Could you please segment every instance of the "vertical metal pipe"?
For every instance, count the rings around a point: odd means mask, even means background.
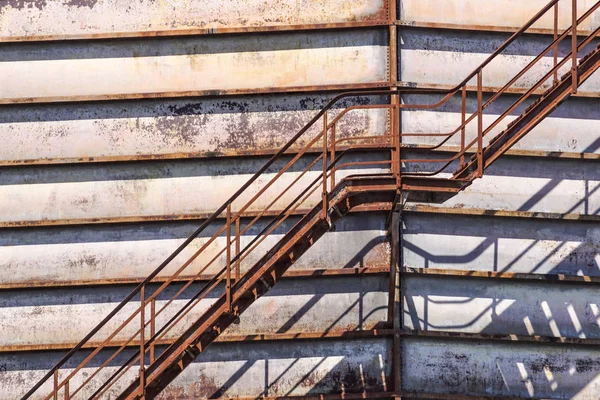
[[[140,313],[140,325],[141,329],[140,334],[140,371],[139,369],[140,385],[139,392],[142,399],[146,398],[145,397],[145,367],[144,363],[145,359],[145,302],[145,285],[142,285],[140,292],[140,302],[141,306]]]
[[[226,251],[226,302],[228,311],[231,312],[231,203],[227,204],[226,219],[226,234],[227,238]]]
[[[577,0],[572,0],[572,47],[572,93],[575,94],[577,93],[578,85],[577,56]]]
[[[556,41],[558,37],[558,33],[559,11],[559,2],[557,2],[554,7],[554,41]],[[556,43],[553,50],[554,67],[556,67],[558,62],[558,43]],[[553,81],[555,85],[558,81],[558,70],[555,70],[553,80]]]
[[[322,150],[323,157],[322,186],[322,218],[325,219],[327,218],[327,167],[327,136],[328,128],[327,130],[328,121],[327,114],[328,116],[327,110],[323,116],[323,152]]]
[[[463,151],[465,147],[466,137],[466,128],[465,124],[466,118],[466,109],[467,91],[466,84],[462,89],[462,102],[461,123],[462,127],[461,132],[461,151]],[[464,153],[460,158],[460,164],[459,168],[463,167],[465,162],[465,158]]]
[[[484,166],[483,163],[484,162],[483,157],[483,111],[482,104],[483,106],[482,93],[482,85],[483,81],[482,76],[482,70],[480,69],[477,75],[477,84],[478,118],[478,177],[482,178]]]

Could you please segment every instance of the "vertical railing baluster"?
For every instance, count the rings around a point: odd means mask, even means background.
[[[577,57],[577,4],[577,0],[572,0],[572,47],[572,93],[576,95],[578,88],[578,80]]]
[[[232,308],[231,307],[231,206],[230,202],[227,206],[226,217],[226,234],[227,238],[226,249],[226,303],[228,312],[231,312]]]
[[[64,398],[66,400],[70,400],[70,394],[69,383],[68,379],[65,383],[65,387]]]
[[[478,176],[481,178],[483,175],[484,163],[483,156],[483,108],[482,106],[483,102],[482,98],[483,82],[482,75],[483,73],[481,68],[477,75],[477,84],[478,118]]]
[[[58,400],[58,370],[57,368],[54,372],[54,381],[53,398],[54,400]]]
[[[330,162],[334,162],[332,161],[335,160],[336,145],[336,124],[334,123],[331,128],[331,142],[330,147],[331,145],[330,156]],[[332,168],[331,172],[330,173],[330,187],[332,190],[335,186],[335,168]]]
[[[554,6],[554,41],[556,41],[558,37],[559,10],[559,1]],[[554,71],[553,82],[555,85],[558,81],[558,71],[556,68],[558,61],[558,43],[555,44],[553,51]]]
[[[151,317],[150,324],[150,337],[152,338],[155,336],[156,332],[156,307],[155,298],[152,298],[150,305],[150,314],[151,312],[150,319]],[[155,359],[155,344],[153,340],[150,346],[150,363],[153,363]]]
[[[241,247],[240,239],[241,233],[240,225],[241,215],[240,217],[238,213],[238,217],[235,222],[236,229],[235,238],[235,244],[236,248],[235,253],[236,258],[235,269],[235,282],[238,282],[240,279],[240,262],[239,258]]]
[[[466,139],[466,128],[465,124],[466,120],[466,111],[467,89],[465,84],[462,89],[461,93],[462,101],[461,124],[462,127],[461,132],[461,145],[460,150],[462,153],[465,149]],[[463,152],[460,158],[459,170],[460,168],[461,170],[465,163],[465,157]]]
[[[323,149],[322,153],[323,157],[323,161],[322,194],[322,218],[325,219],[327,218],[327,171],[327,139],[328,125],[327,110],[323,115]]]
[[[146,398],[145,397],[145,367],[144,363],[145,357],[145,289],[146,285],[142,285],[140,292],[140,302],[141,306],[140,313],[140,325],[141,329],[140,334],[140,372],[139,370],[140,385],[139,392],[142,399]]]

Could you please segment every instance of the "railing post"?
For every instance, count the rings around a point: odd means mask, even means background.
[[[150,304],[151,321],[150,322],[150,337],[154,337],[156,333],[156,309],[155,298],[153,298]],[[154,340],[150,345],[150,363],[153,363],[155,359],[155,345]]]
[[[554,41],[556,41],[558,37],[559,9],[559,1],[554,6]],[[558,43],[555,44],[553,51],[553,57],[555,72],[554,70],[553,82],[555,85],[558,81],[558,71],[556,68],[558,61]]]
[[[483,107],[482,92],[483,88],[482,69],[479,69],[477,76],[477,87],[478,117],[478,168],[478,176],[480,179],[483,175],[484,163],[483,156]]]
[[[322,194],[322,218],[325,219],[327,218],[328,205],[327,198],[327,139],[328,125],[327,110],[323,115],[323,149],[322,153],[323,157],[323,161]]]
[[[400,136],[400,106],[399,108],[400,101],[400,97],[397,93],[391,96],[392,109],[391,107],[391,121],[390,128],[391,126],[392,144],[393,149],[392,152],[392,163],[391,167],[396,183],[396,189],[400,191],[400,175],[401,171],[400,158],[401,141]]]
[[[141,306],[140,313],[140,325],[141,329],[140,334],[140,368],[139,372],[140,384],[139,392],[142,399],[145,399],[145,367],[144,363],[145,359],[145,285],[142,285],[140,292],[140,302]]]
[[[333,124],[331,130],[332,131],[331,138],[331,142],[330,159],[332,163],[334,159],[335,161],[336,143],[336,124]],[[330,187],[332,190],[335,186],[335,168],[332,168],[330,178]]]
[[[64,398],[66,400],[70,400],[70,394],[69,383],[68,379],[65,383],[65,387]]]
[[[461,132],[461,152],[464,151],[466,142],[466,128],[465,124],[466,120],[466,111],[467,89],[465,84],[462,89],[462,101],[461,124],[462,127]],[[461,170],[465,163],[465,157],[463,153],[460,158],[459,170],[460,168]]]
[[[239,258],[240,252],[240,243],[241,237],[240,239],[241,234],[240,223],[241,218],[238,214],[238,218],[237,218],[235,223],[236,229],[235,243],[236,247],[235,254],[236,258],[235,269],[235,280],[236,282],[240,280],[240,262]]]
[[[572,47],[572,93],[576,95],[578,88],[578,80],[577,57],[577,4],[577,0],[572,0]]]
[[[58,400],[58,370],[57,368],[54,372],[54,381],[53,398],[54,400]]]
[[[231,312],[232,309],[231,304],[231,203],[227,204],[226,219],[226,234],[227,238],[226,259],[226,303],[228,312]]]

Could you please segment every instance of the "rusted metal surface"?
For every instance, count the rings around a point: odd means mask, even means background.
[[[520,217],[498,217],[474,213],[438,214],[406,212],[405,217],[405,266],[413,268],[425,268],[424,274],[430,273],[434,274],[440,269],[448,274],[533,279],[550,282],[595,282],[600,274],[597,266],[600,259],[600,231],[598,227],[598,218],[594,221],[547,219],[531,219]]]
[[[478,278],[501,279],[554,283],[572,283],[591,284],[595,285],[600,283],[600,278],[596,276],[570,275],[564,274],[540,274],[530,273],[508,272],[496,272],[473,270],[445,269],[439,268],[424,268],[404,267],[401,273],[408,274],[422,275],[443,276],[455,277]]]
[[[495,33],[475,34],[471,32],[430,30],[407,28],[401,28],[399,34],[403,41],[399,48],[401,81],[423,85],[452,85],[462,80],[465,74],[488,57],[490,50],[494,49],[510,36],[509,34]],[[490,88],[502,88],[507,81],[519,72],[552,41],[552,37],[523,35],[487,67],[483,77],[483,86]],[[528,89],[552,67],[553,63],[552,53],[549,53],[515,84],[510,88],[513,93],[521,89]],[[585,84],[581,86],[580,91],[588,93],[598,93],[600,89],[599,77],[594,76]],[[570,37],[559,46],[560,58],[570,53]],[[436,66],[443,64],[445,68],[443,75],[437,72]],[[550,80],[542,86],[542,92],[546,90],[553,84]],[[559,76],[569,71],[570,65],[560,69]],[[476,86],[476,81],[467,82],[469,86]]]
[[[342,338],[311,341],[308,347],[306,341],[287,341],[283,347],[280,342],[258,342],[216,343],[194,363],[158,398],[163,400],[183,398],[188,399],[250,397],[308,396],[312,398],[322,395],[333,400],[344,394],[350,398],[377,398],[387,391],[386,378],[389,372],[388,365],[390,356],[386,338],[381,337],[346,340]],[[17,399],[24,393],[22,383],[35,379],[61,356],[61,352],[44,352],[40,353],[21,353],[17,364],[13,355],[0,355],[0,362],[7,367],[3,394],[7,400]],[[109,371],[115,371],[121,359],[109,366]]]
[[[584,400],[595,400],[600,389],[598,358],[600,355],[595,347],[540,345],[531,346],[515,343],[481,342],[476,344],[460,340],[404,337],[405,366],[404,373],[405,391],[418,393],[427,388],[427,392],[439,393],[442,399],[448,394],[455,394],[459,397],[469,395],[474,397],[497,396],[529,398],[576,398]],[[409,368],[408,365],[421,365],[426,368]]]
[[[402,27],[424,28],[433,29],[457,30],[487,32],[503,32],[512,33],[519,30],[520,26],[497,25],[477,24],[453,23],[444,22],[440,23],[436,22],[416,21],[406,20],[399,20],[395,22],[397,26]],[[554,27],[550,28],[529,28],[525,33],[529,34],[546,35],[553,35],[555,30]],[[591,33],[591,29],[581,29],[577,34],[586,36]]]
[[[272,155],[309,121],[336,93],[321,93],[249,96],[222,98],[202,98],[190,100],[148,100],[136,102],[86,103],[81,104],[7,107],[0,108],[0,138],[5,145],[0,150],[0,165],[36,165],[50,163],[104,162],[185,158],[205,158],[229,156],[247,157],[254,155]],[[386,132],[387,111],[383,109],[355,109],[343,116],[337,128],[339,137],[382,135]],[[341,101],[332,112],[333,117],[348,106],[377,103],[377,99],[359,96]],[[298,152],[303,142],[292,147],[290,151]],[[340,151],[348,146],[340,143]]]
[[[434,0],[399,0],[401,12],[400,18],[410,21],[439,24],[457,24],[466,25],[470,24],[482,26],[494,26],[507,28],[523,26],[530,17],[547,4],[548,0],[534,0],[516,5],[509,0],[500,0],[493,3],[482,3],[476,0],[448,0],[441,3]],[[566,1],[560,3],[559,14],[559,29],[567,29],[571,24],[571,16],[572,4]],[[551,30],[553,26],[553,14],[542,17],[532,28]],[[582,28],[590,30],[600,26],[600,13],[597,12]],[[594,0],[579,0],[578,5],[578,11],[580,15],[594,4]],[[515,12],[515,6],[519,8]]]
[[[286,278],[266,296],[259,300],[240,318],[240,322],[229,329],[221,337],[229,341],[259,335],[287,334],[289,338],[309,332],[337,332],[353,330],[372,330],[385,318],[387,298],[385,276],[379,275],[363,275],[360,279],[354,279],[350,276],[327,276],[295,278]],[[95,294],[84,288],[78,288],[54,290],[41,298],[32,299],[36,292],[31,290],[3,292],[0,297],[3,305],[0,316],[2,321],[0,346],[7,351],[33,349],[73,348],[83,336],[101,320],[103,316],[112,310],[129,291],[132,287],[104,287],[101,293]],[[198,318],[225,290],[221,285],[214,295],[199,304],[182,324],[163,338],[160,343],[172,343],[194,319]],[[161,327],[193,294],[189,289],[170,307],[157,318],[157,328]],[[131,323],[111,341],[108,347],[115,348],[123,344],[139,326],[135,323]],[[171,293],[182,287],[183,283],[174,285],[172,290],[156,299],[156,311],[160,310],[166,303]],[[102,344],[109,332],[105,330],[94,337],[92,342],[86,344],[86,348],[94,348]],[[115,326],[127,317],[126,313],[122,313],[114,319]],[[149,297],[159,285],[149,286],[147,292]],[[40,318],[44,319],[44,327],[38,324]],[[191,289],[197,289],[202,283],[196,283]],[[139,338],[135,338],[131,344],[139,344]],[[76,327],[68,322],[78,320]],[[311,289],[305,290],[309,284]]]
[[[401,332],[402,336],[436,339],[441,340],[445,338],[453,340],[462,340],[472,342],[509,342],[529,344],[553,344],[573,346],[587,346],[596,347],[600,344],[600,340],[596,339],[564,337],[542,336],[538,335],[496,334],[485,334],[458,332],[436,331],[429,331],[405,329]]]
[[[389,5],[387,0],[359,0],[307,1],[278,0],[267,3],[257,0],[226,2],[206,0],[198,2],[187,0],[178,1],[175,5],[147,0],[139,0],[125,4],[116,0],[84,0],[67,3],[55,2],[22,2],[9,0],[0,7],[0,41],[17,41],[83,39],[123,37],[147,37],[169,35],[183,35],[299,29],[308,29],[314,26],[321,28],[330,25],[351,27],[363,24],[386,23],[388,19]]]
[[[211,213],[251,176],[265,162],[265,158],[248,158],[233,165],[227,158],[215,159],[170,161],[162,163],[132,164],[107,164],[82,168],[78,165],[47,167],[42,166],[11,168],[3,171],[0,188],[0,221],[16,226],[25,221],[50,221],[84,219],[91,222],[101,222],[107,218],[147,218],[151,220],[160,215],[192,214],[197,215]],[[247,210],[259,213],[270,201],[269,197],[284,189],[288,182],[279,178],[268,192]],[[235,211],[257,191],[277,174],[269,171],[263,175],[233,207]],[[375,165],[371,168],[360,166],[343,170],[338,173],[339,178],[355,173],[382,172],[386,167]],[[302,158],[285,176],[294,180],[312,161],[311,156]],[[381,160],[384,155],[372,151],[363,155],[351,154],[346,157],[347,161],[364,160]],[[297,186],[283,196],[272,208],[281,210],[290,199],[297,195],[301,186]],[[301,178],[300,184],[306,184],[320,174],[314,168]],[[282,168],[292,158],[291,154],[278,162],[274,168]],[[311,208],[320,194],[312,195],[303,208]]]
[[[50,42],[7,46],[0,49],[0,58],[12,61],[0,64],[1,87],[0,99],[3,103],[40,101],[105,99],[150,97],[172,93],[188,94],[201,93],[214,94],[250,92],[272,88],[287,88],[362,84],[366,85],[389,81],[387,31],[374,29],[342,31],[343,35],[333,31],[289,33],[285,35],[261,34],[238,36],[209,36],[182,41],[172,38],[136,40],[80,42]],[[100,80],[102,85],[94,84]]]
[[[404,212],[409,213],[424,213],[443,214],[473,216],[487,216],[511,218],[538,219],[577,221],[585,221],[600,222],[600,215],[568,214],[544,212],[516,211],[504,210],[483,209],[454,207],[441,207],[431,206],[423,204],[418,205],[409,205],[404,208]]]
[[[600,334],[597,329],[600,301],[596,285],[565,282],[558,285],[552,282],[536,282],[529,280],[494,280],[482,278],[470,278],[458,277],[451,280],[448,276],[436,275],[407,274],[403,276],[403,295],[405,318],[404,328],[414,330],[455,332],[498,335],[542,336],[559,338],[564,337],[576,339],[600,339]]]

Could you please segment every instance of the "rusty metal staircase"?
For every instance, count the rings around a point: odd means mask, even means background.
[[[556,22],[553,42],[502,88],[483,103],[484,68],[545,15],[553,10],[557,22],[559,0],[553,0],[508,40],[460,84],[446,91],[398,87],[345,93],[336,97],[285,145],[186,240],[22,398],[61,399],[89,398],[150,399],[155,397],[249,307],[279,281],[285,271],[340,219],[348,213],[380,204],[388,209],[397,204],[406,192],[412,200],[439,202],[455,195],[481,176],[488,167],[572,94],[600,67],[600,45],[578,62],[577,54],[588,48],[600,31],[599,27],[578,42],[577,28],[600,7],[599,1],[578,19],[575,6],[572,26],[560,34]],[[401,132],[400,111],[411,109],[436,109],[458,94],[462,95],[462,124],[452,132],[423,134]],[[503,94],[510,93],[516,82],[535,67],[548,53],[554,53],[554,65],[490,125],[484,128],[484,111]],[[354,136],[340,132],[338,123],[348,112],[369,112],[375,110],[388,114],[389,126],[385,135]],[[442,137],[440,143],[424,148],[431,151],[426,158],[412,159],[404,157],[404,137]],[[403,93],[441,93],[442,99],[434,104],[404,104],[401,100]],[[352,97],[385,98],[380,104],[359,105],[340,110],[334,108],[342,99]],[[460,150],[449,158],[438,158],[434,152],[452,140],[460,140]],[[373,161],[346,161],[350,153],[367,151],[387,155]],[[523,103],[542,91],[542,95],[511,123],[507,117]],[[477,110],[467,117],[466,102],[469,89],[477,92]],[[558,45],[570,36],[572,52],[558,61]],[[484,147],[484,140],[496,128],[504,128]],[[474,138],[468,143],[467,128],[476,125]],[[572,69],[559,80],[558,76],[570,61]],[[427,162],[434,166],[433,170],[417,170]],[[286,231],[280,239],[273,240],[277,229]],[[199,277],[213,276],[199,287]],[[88,355],[80,362],[83,348]],[[476,86],[468,86],[474,78]],[[182,294],[194,292],[191,297]]]

